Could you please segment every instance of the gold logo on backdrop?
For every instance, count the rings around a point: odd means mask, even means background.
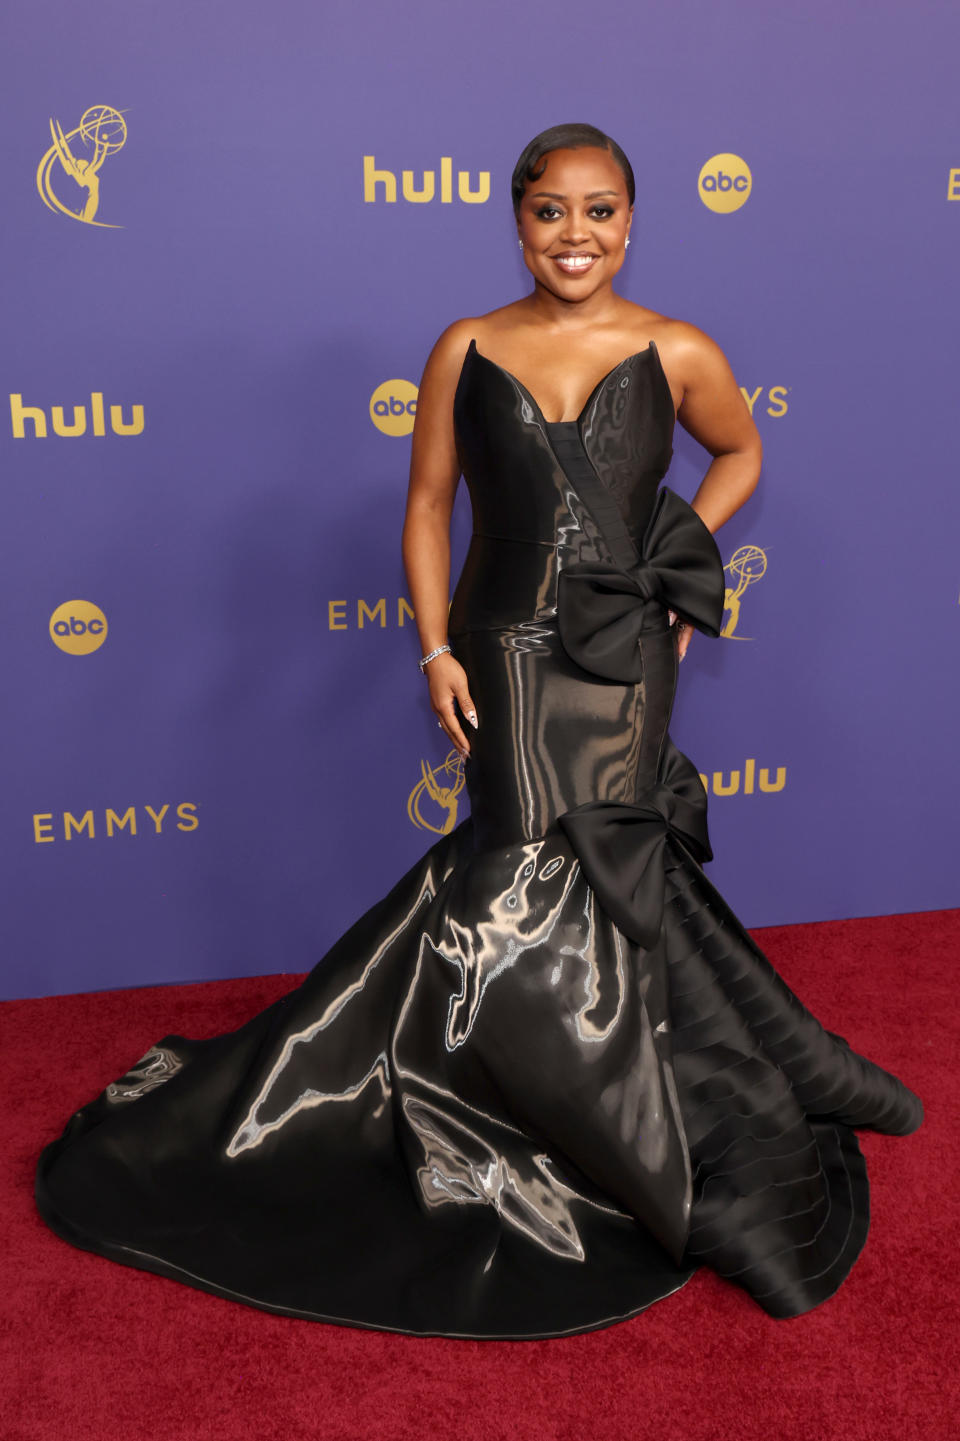
[[[767,555],[761,548],[754,545],[744,545],[737,549],[724,569],[730,580],[725,589],[724,602],[724,613],[726,617],[721,630],[721,636],[729,638],[750,639],[736,633],[740,618],[741,598],[748,587],[761,579],[767,569]]]
[[[714,771],[709,778],[706,773],[700,773],[700,779],[706,791],[714,796],[751,795],[755,793],[774,793],[782,791],[786,786],[787,766],[777,766],[775,778],[771,779],[771,770],[760,766],[758,778],[756,760],[748,757],[744,763],[741,782],[741,770],[737,768],[728,772]]]
[[[387,597],[381,597],[369,604],[364,598],[358,598],[355,603],[344,599],[328,600],[328,630],[333,631],[346,631],[352,627],[361,631],[368,627],[377,626],[382,629],[388,626]],[[409,602],[401,596],[396,598],[396,624],[398,628],[403,628],[407,620],[414,620],[414,612]],[[391,626],[394,612],[393,599],[391,598]]]
[[[49,624],[49,633],[55,645],[63,651],[72,655],[87,655],[99,648],[107,638],[108,624],[103,611],[94,603],[81,600],[72,600],[57,607],[51,616]]]
[[[762,397],[766,402],[763,406],[765,413],[772,418],[780,418],[788,413],[789,405],[788,397],[791,387],[778,385],[766,389],[762,386],[751,390],[744,386],[738,387],[747,405],[751,416],[754,416],[757,403]]]
[[[704,163],[698,177],[698,194],[705,206],[715,213],[730,213],[740,208],[749,197],[752,187],[752,176],[748,164],[740,157],[731,153],[718,153]]]
[[[388,168],[378,168],[375,156],[366,154],[363,158],[363,186],[365,203],[376,203],[381,197],[386,203],[395,204],[398,198],[397,175]],[[436,171],[424,169],[421,173],[419,185],[414,171],[405,169],[401,171],[400,193],[405,201],[415,204],[431,203],[437,195]],[[457,197],[464,204],[482,204],[489,201],[491,172],[479,171],[476,189],[472,186],[470,171],[460,169],[457,173]],[[452,157],[445,156],[440,158],[439,177],[439,199],[441,204],[452,204],[454,197]]]
[[[43,407],[24,405],[22,393],[9,393],[12,433],[14,438],[28,438],[27,422],[33,427],[29,438],[46,438],[48,434],[47,416]],[[53,433],[63,438],[75,438],[87,434],[87,405],[73,405],[73,421],[67,422],[65,416],[66,406],[50,406],[50,417]],[[144,429],[144,405],[132,404],[130,421],[125,420],[122,405],[109,404],[110,430],[123,438],[142,434]],[[97,438],[107,435],[103,392],[90,392],[90,433]]]
[[[138,817],[138,808],[132,805],[123,810],[106,808],[101,822],[92,808],[76,815],[66,810],[61,813],[33,813],[33,840],[38,844],[54,843],[61,838],[69,842],[75,838],[96,839],[98,835],[112,838],[121,834],[131,836],[169,834],[172,827],[187,834],[199,828],[198,803],[182,802],[172,811],[169,803],[156,807],[145,805],[140,808],[144,814]]]
[[[127,127],[122,113],[110,106],[94,105],[84,112],[77,127],[65,134],[57,119],[49,119],[52,143],[41,159],[36,176],[38,191],[48,208],[83,223],[106,228],[124,228],[96,219],[100,201],[100,172],[107,158],[121,149],[127,140]],[[72,181],[85,195],[79,198],[66,181]],[[61,188],[73,203],[69,204],[56,192]]]
[[[392,436],[402,436],[410,434],[413,430],[418,393],[418,388],[413,383],[403,379],[392,379],[381,383],[372,394],[369,407],[370,417],[376,427],[385,434]]]
[[[422,778],[410,793],[407,805],[408,816],[415,826],[440,834],[448,834],[456,825],[459,795],[463,789],[465,781],[463,762],[456,749],[451,749],[440,766],[432,767],[421,758]],[[423,814],[428,802],[430,803],[430,816]]]

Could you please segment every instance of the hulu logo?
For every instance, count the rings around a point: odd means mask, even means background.
[[[777,766],[775,779],[771,779],[770,770],[766,767],[760,767],[758,776],[756,762],[753,758],[747,758],[744,764],[741,783],[741,769],[734,769],[729,772],[715,771],[709,779],[704,773],[700,773],[700,778],[705,790],[709,793],[719,797],[740,794],[751,795],[758,789],[760,793],[775,793],[783,790],[786,784],[786,766]]]
[[[363,160],[364,203],[374,203],[381,199],[389,203],[396,203],[398,196],[398,184],[396,174],[388,169],[377,169],[374,155],[364,155]],[[418,184],[414,170],[401,170],[400,191],[403,199],[414,204],[427,204],[437,198],[437,176],[435,170],[423,170]],[[482,204],[490,199],[490,172],[480,170],[476,189],[471,188],[470,171],[458,170],[457,175],[457,195],[460,201],[467,204]],[[441,203],[452,203],[454,198],[453,163],[451,157],[441,157],[439,176],[439,199]]]
[[[10,402],[12,430],[14,438],[27,438],[26,422],[32,424],[34,438],[46,438],[48,434],[47,415],[42,407],[23,405],[21,393],[10,393]],[[64,406],[50,406],[50,417],[53,434],[63,437],[78,437],[84,435],[88,428],[87,406],[73,406],[73,423],[66,423]],[[132,405],[130,422],[124,420],[122,406],[113,404],[109,408],[110,430],[118,436],[134,436],[144,431],[144,406],[137,404]],[[92,392],[90,399],[90,434],[101,437],[106,435],[105,410],[102,392]]]

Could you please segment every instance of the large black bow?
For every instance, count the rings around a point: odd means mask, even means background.
[[[653,512],[641,542],[639,563],[627,569],[599,562],[580,562],[561,569],[558,582],[558,629],[565,650],[582,668],[605,678],[633,684],[642,678],[641,633],[666,629],[666,610],[670,607],[709,636],[718,636],[721,629],[725,588],[723,565],[714,537],[695,510],[673,490],[664,486],[659,489]]]
[[[627,936],[646,949],[652,949],[659,937],[664,901],[665,850],[669,834],[683,843],[698,862],[713,860],[707,828],[706,793],[694,764],[666,737],[659,782],[633,804],[608,801],[589,801],[558,817],[559,823],[571,842],[588,883],[613,923]]]

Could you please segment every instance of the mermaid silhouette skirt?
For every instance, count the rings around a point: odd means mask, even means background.
[[[710,532],[674,493],[649,486],[636,556],[619,551],[632,517],[602,461],[631,439],[630,476],[658,475],[637,465],[638,443],[658,433],[650,402],[662,380],[655,350],[631,357],[600,384],[578,423],[549,427],[521,385],[470,347],[455,411],[478,526],[451,611],[451,645],[468,674],[480,721],[466,773],[472,812],[348,930],[296,988],[235,1031],[203,1041],[168,1034],[71,1118],[38,1159],[36,1202],[46,1222],[72,1245],[268,1311],[411,1334],[520,1339],[582,1332],[627,1318],[682,1287],[702,1264],[743,1288],[773,1317],[797,1316],[826,1300],[847,1276],[867,1237],[870,1195],[856,1128],[906,1135],[922,1123],[920,1098],[819,1023],[781,979],[707,879],[706,797],[696,771],[667,733],[677,679],[677,643],[669,606],[716,635],[723,576]],[[540,500],[507,505],[491,480],[509,463]]]

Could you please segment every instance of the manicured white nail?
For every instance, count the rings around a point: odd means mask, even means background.
[[[478,728],[478,722],[476,714],[473,710],[466,712],[467,718],[474,728]]]

